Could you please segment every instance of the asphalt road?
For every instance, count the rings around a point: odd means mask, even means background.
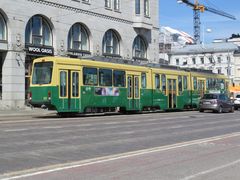
[[[36,180],[45,179],[51,180],[72,179],[92,179],[96,180],[107,179],[148,179],[173,180],[178,179],[182,180],[197,179],[211,180],[240,179],[240,112],[219,114],[211,113],[201,113],[195,112],[156,113],[144,114],[122,115],[87,117],[63,118],[57,118],[53,115],[45,116],[0,117],[0,179],[32,179]]]

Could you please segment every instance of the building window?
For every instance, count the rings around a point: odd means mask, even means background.
[[[119,11],[120,9],[120,0],[114,0],[114,9],[115,11]]]
[[[41,46],[45,45],[46,46],[52,46],[52,32],[50,27],[46,20],[42,17],[38,15],[34,16],[28,21],[28,22],[25,33],[25,42],[28,44],[38,45]]]
[[[231,60],[230,56],[227,56],[227,62],[230,62]]]
[[[218,63],[221,63],[221,57],[216,58],[218,59]]]
[[[0,13],[0,40],[6,40],[6,31],[7,27],[6,29],[6,24],[4,19],[2,15]]]
[[[84,2],[89,3],[90,0],[81,0]]]
[[[89,51],[89,37],[86,28],[81,24],[79,23],[75,23],[71,28],[68,35],[68,48],[69,50],[84,51]]]
[[[149,5],[149,0],[144,0],[144,15],[148,17],[150,16]]]
[[[218,74],[221,74],[221,68],[218,69]]]
[[[176,65],[179,65],[179,59],[176,59]]]
[[[209,59],[209,63],[212,64],[213,62],[213,58],[211,57],[207,58]]]
[[[103,40],[103,53],[106,54],[116,55],[120,55],[120,42],[118,37],[115,31],[111,30],[108,30],[105,34]]]
[[[140,0],[135,0],[135,14],[139,15],[140,13]]]
[[[196,64],[196,59],[194,58],[192,58],[192,64]]]
[[[202,57],[200,58],[201,64],[204,64],[204,57]]]
[[[147,46],[144,40],[141,36],[138,35],[135,39],[133,45],[133,57],[136,59],[140,58],[141,59],[146,59],[147,57]]]
[[[229,68],[227,68],[227,75],[230,76],[231,76],[231,69]]]
[[[107,8],[111,8],[111,1],[113,0],[105,0],[105,7]]]

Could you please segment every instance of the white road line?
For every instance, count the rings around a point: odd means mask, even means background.
[[[22,178],[31,177],[37,175],[60,171],[70,169],[86,166],[96,164],[113,161],[121,159],[129,158],[142,155],[158,152],[161,152],[175,149],[180,148],[191,146],[204,143],[220,140],[235,137],[240,136],[240,132],[236,132],[238,133],[233,133],[214,137],[202,139],[179,143],[171,145],[163,146],[147,149],[131,152],[114,155],[97,158],[71,163],[61,164],[53,166],[49,166],[45,167],[32,169],[24,171],[5,174],[3,179],[1,180],[13,180]],[[213,169],[212,170],[212,171],[216,170],[233,165],[240,162],[240,159],[229,164]],[[208,173],[208,171],[207,171],[201,173]],[[196,174],[198,176],[202,174]],[[185,179],[183,180],[187,180],[189,179]]]
[[[30,129],[7,129],[3,131],[6,132],[17,132],[26,131]]]
[[[239,163],[240,163],[240,159],[237,160],[232,162],[224,165],[220,166],[204,171],[198,173],[190,176],[188,176],[180,180],[190,180],[198,177],[204,175],[217,171],[218,171],[225,168],[235,165]]]
[[[43,127],[41,128],[48,129],[57,129],[66,128],[62,126],[45,126],[47,127]]]

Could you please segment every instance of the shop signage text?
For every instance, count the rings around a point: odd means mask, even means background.
[[[29,46],[27,47],[28,53],[32,54],[47,55],[53,55],[54,54],[53,49],[54,48],[47,47],[49,48],[43,47]]]

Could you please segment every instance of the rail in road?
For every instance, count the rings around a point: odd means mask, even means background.
[[[208,155],[210,161],[212,154],[207,151],[218,152],[217,154],[224,154],[224,160],[213,163],[210,169],[223,167],[223,169],[232,165],[238,165],[238,161],[232,161],[238,159],[238,138],[240,130],[240,112],[226,113],[221,114],[192,112],[160,113],[113,116],[81,117],[70,118],[40,117],[21,119],[9,119],[6,121],[0,121],[0,171],[2,179],[20,175],[21,178],[33,178],[33,176],[23,176],[35,172],[43,172],[47,169],[49,171],[61,167],[60,171],[54,172],[54,176],[58,175],[61,180],[61,173],[69,170],[72,172],[74,168],[83,168],[83,166],[75,167],[83,162],[94,162],[86,165],[93,170],[99,165],[93,160],[100,160],[99,164],[109,167],[109,162],[113,167],[120,162],[119,169],[125,169],[126,164],[131,163],[127,160],[134,158],[139,163],[139,157],[143,156],[143,161],[148,162],[157,169],[164,167],[166,172],[172,168],[185,161],[180,158],[182,156],[193,160],[188,162],[193,163],[196,154],[202,154],[197,150],[204,146],[203,150]],[[173,176],[168,175],[170,180],[179,177],[183,178],[205,171],[197,166],[192,168],[194,173],[187,172],[183,175],[179,176],[177,169]],[[156,172],[148,169],[145,178],[162,177],[168,177],[163,171]],[[155,156],[158,157],[160,164],[151,163],[147,159]],[[213,145],[222,140],[231,142],[223,145]],[[109,178],[103,175],[103,179],[109,179],[116,176],[108,172]],[[52,176],[53,174],[40,173],[41,177]],[[225,147],[227,148],[218,153],[219,147]],[[180,157],[173,166],[175,161],[173,157]],[[94,179],[89,174],[85,174],[90,179]],[[64,167],[71,167],[70,165],[74,167],[65,170]],[[232,151],[232,156],[225,156]],[[222,137],[219,139],[212,139],[212,137]],[[166,152],[171,153],[166,156]],[[130,174],[136,172],[129,171]],[[189,163],[184,165],[188,167]],[[194,155],[191,159],[191,154]]]

